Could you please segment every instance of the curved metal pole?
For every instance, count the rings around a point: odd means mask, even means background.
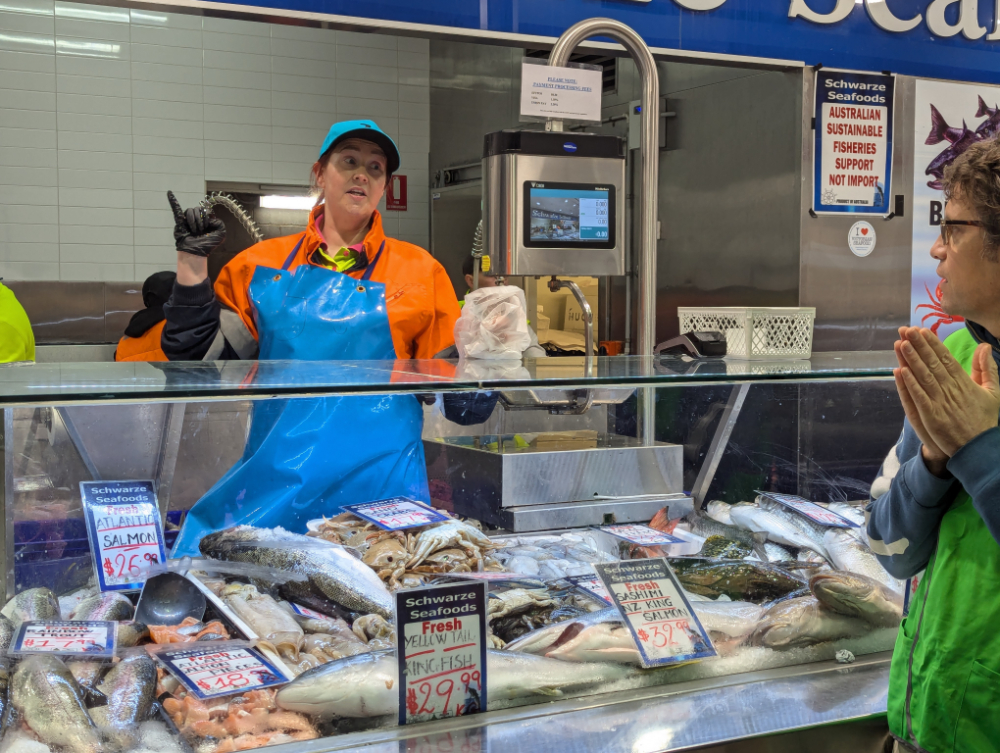
[[[640,153],[641,173],[639,204],[640,208],[638,242],[638,325],[637,354],[651,357],[655,345],[657,256],[658,155],[659,83],[655,60],[641,37],[634,29],[616,20],[605,18],[592,18],[577,23],[562,34],[550,53],[549,66],[565,66],[573,50],[587,39],[596,36],[611,37],[623,45],[634,61],[639,71],[642,93]],[[640,434],[645,445],[652,444],[654,423],[654,396],[652,388],[644,388],[641,395]],[[561,120],[550,120],[546,125],[547,130],[560,131],[564,128]]]

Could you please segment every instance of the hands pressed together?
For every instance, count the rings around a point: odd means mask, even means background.
[[[926,467],[935,475],[946,476],[948,460],[970,441],[984,432],[997,426],[1000,409],[1000,380],[990,344],[981,344],[975,352],[970,376],[931,331],[917,327],[903,327],[899,329],[900,339],[893,345],[900,366],[894,370],[895,383],[907,417],[923,445],[922,454]]]

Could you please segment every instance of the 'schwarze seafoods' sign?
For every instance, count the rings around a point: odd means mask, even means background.
[[[851,73],[823,69],[816,74],[814,209],[816,213],[853,213],[887,215],[891,211],[891,167],[894,77],[890,75]]]
[[[163,531],[153,481],[95,481],[80,483],[81,493],[91,550],[100,590],[107,591],[140,589],[145,581],[150,568],[166,560]]]

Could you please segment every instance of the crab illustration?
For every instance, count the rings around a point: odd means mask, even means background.
[[[961,316],[947,314],[941,306],[942,293],[941,288],[941,283],[939,282],[933,294],[925,284],[925,288],[931,301],[929,304],[922,304],[915,306],[916,310],[923,309],[927,309],[931,312],[921,318],[922,325],[929,319],[935,319],[929,328],[936,336],[941,325],[948,325],[965,321]]]

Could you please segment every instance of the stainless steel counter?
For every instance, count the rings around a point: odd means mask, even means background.
[[[890,652],[863,657],[851,666],[822,662],[637,691],[580,698],[415,726],[352,734],[272,748],[276,753],[319,753],[364,749],[365,753],[477,753],[481,751],[531,753],[662,753],[685,750],[718,751],[786,751],[881,753],[888,733],[885,724]]]

